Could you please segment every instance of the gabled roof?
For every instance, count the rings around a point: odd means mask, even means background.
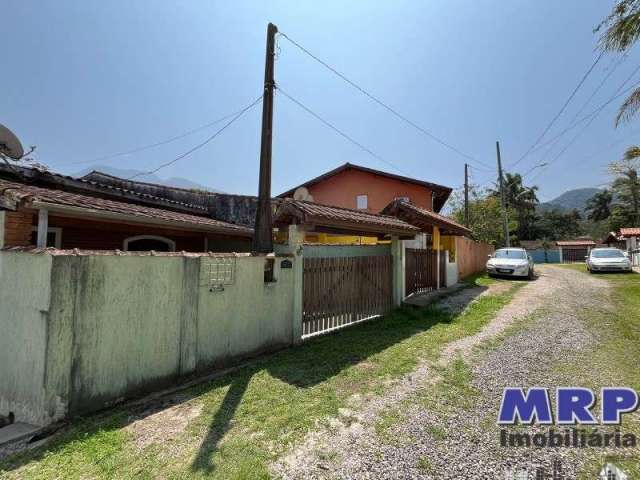
[[[88,218],[92,217],[107,218],[123,222],[153,224],[161,226],[169,226],[249,237],[253,236],[253,229],[225,222],[207,217],[178,212],[79,194],[65,191],[34,186],[0,179],[0,207],[14,209],[20,205],[36,208],[45,208],[55,212],[75,213]]]
[[[276,213],[274,223],[279,226],[294,224],[310,225],[315,231],[325,231],[331,233],[358,235],[385,236],[398,236],[402,238],[412,238],[419,233],[419,229],[395,217],[371,213],[364,211],[324,205],[311,202],[286,199],[280,205]]]
[[[628,228],[620,228],[620,235],[623,237],[629,237],[640,236],[640,227],[630,227]]]
[[[428,188],[434,192],[434,210],[439,211],[445,203],[451,193],[452,189],[448,187],[437,184],[416,179],[386,172],[356,165],[350,163],[346,163],[336,168],[278,195],[278,197],[283,198],[292,197],[296,189],[302,187],[308,187],[323,181],[342,172],[350,169],[364,172],[422,186]]]
[[[463,236],[467,236],[471,234],[471,230],[447,217],[441,215],[419,207],[401,200],[395,200],[385,207],[381,213],[387,215],[393,215],[423,230],[433,226],[437,226],[443,234],[447,234]]]

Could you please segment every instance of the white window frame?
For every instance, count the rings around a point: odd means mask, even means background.
[[[160,241],[166,243],[169,247],[169,251],[174,252],[176,251],[176,245],[175,241],[165,237],[153,235],[140,235],[136,236],[130,237],[124,240],[123,249],[125,251],[129,251],[129,244],[136,241],[143,240],[153,240]]]
[[[48,227],[47,232],[47,234],[51,233],[55,233],[54,248],[58,249],[61,249],[62,232],[62,228],[60,227]],[[39,228],[35,226],[31,228],[33,233],[34,232],[37,234],[38,229]]]
[[[410,198],[409,196],[397,196],[399,197],[395,197],[395,201],[396,200],[402,201],[406,203],[411,203]]]
[[[360,195],[356,195],[356,209],[360,210],[364,210],[368,209],[368,195],[366,194],[358,194]],[[362,207],[360,202],[362,198],[363,200],[364,198],[364,207]]]

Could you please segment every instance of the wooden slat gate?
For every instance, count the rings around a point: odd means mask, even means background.
[[[406,296],[416,293],[422,293],[429,292],[437,288],[437,284],[438,272],[437,267],[438,255],[435,250],[427,249],[405,249],[405,274]],[[444,253],[440,251],[440,285],[444,288],[446,281],[446,259]]]
[[[392,278],[392,256],[378,256],[315,258],[304,258],[303,291],[303,338],[326,332],[379,315],[386,313],[393,308]]]

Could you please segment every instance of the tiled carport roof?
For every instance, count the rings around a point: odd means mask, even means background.
[[[436,226],[440,229],[441,233],[462,236],[467,236],[471,234],[471,230],[464,226],[446,217],[431,211],[416,206],[401,200],[395,200],[385,207],[381,213],[395,216],[423,230],[432,226]]]
[[[58,190],[39,187],[0,179],[0,206],[14,210],[19,205],[35,208],[45,208],[53,212],[79,215],[83,217],[97,217],[125,222],[153,224],[161,226],[172,226],[219,233],[249,237],[253,236],[253,229],[221,221],[204,216],[200,216],[101,198]]]
[[[306,201],[287,199],[281,203],[276,213],[275,224],[279,226],[291,224],[301,224],[310,226],[316,231],[324,231],[331,233],[348,234],[352,235],[397,236],[404,238],[412,238],[419,233],[419,229],[395,217],[371,213],[364,211],[324,205]]]
[[[640,236],[640,227],[631,227],[629,228],[620,228],[620,233],[622,237],[629,237]]]
[[[557,246],[566,246],[568,247],[573,246],[580,247],[591,246],[595,246],[596,242],[592,240],[572,240],[568,241],[556,241]]]

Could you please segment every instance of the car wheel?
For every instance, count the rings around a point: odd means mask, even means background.
[[[533,280],[535,275],[534,274],[534,270],[533,268],[529,268],[527,276],[528,281],[529,280]]]

